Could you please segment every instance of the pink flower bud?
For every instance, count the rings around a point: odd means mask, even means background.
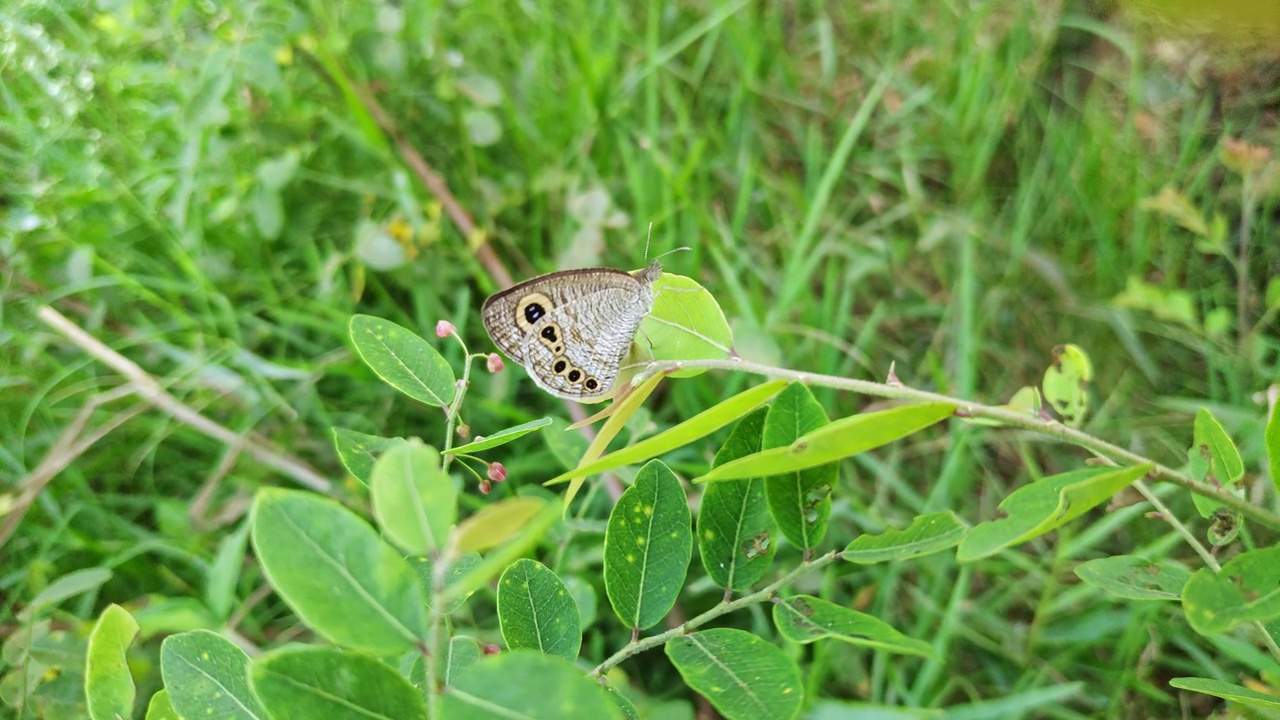
[[[486,364],[488,371],[492,373],[500,372],[505,367],[502,359],[497,353],[490,353],[487,357]]]
[[[441,338],[445,338],[456,334],[456,327],[450,322],[446,320],[441,320],[437,322],[435,330],[437,337]]]
[[[485,656],[497,654],[501,652],[501,647],[496,644],[489,643],[482,646],[482,651]]]
[[[465,440],[469,438],[471,434],[471,429],[468,425],[464,423],[460,423],[456,429],[457,435],[461,438]]]
[[[495,482],[502,482],[507,478],[508,473],[504,466],[498,462],[493,462],[488,466],[487,473],[487,477]]]
[[[478,488],[482,495],[488,495],[492,488],[492,483],[488,480],[482,480],[479,484]]]

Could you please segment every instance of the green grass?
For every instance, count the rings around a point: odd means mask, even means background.
[[[473,350],[489,350],[477,308],[498,283],[352,90],[369,93],[447,186],[515,279],[553,270],[570,252],[593,263],[639,268],[652,222],[650,255],[688,245],[662,262],[711,289],[732,321],[742,353],[800,370],[883,381],[892,362],[905,384],[996,404],[1039,378],[1055,345],[1071,341],[1088,349],[1097,369],[1090,432],[1174,466],[1184,462],[1195,407],[1209,405],[1240,445],[1248,468],[1263,466],[1261,390],[1280,379],[1280,324],[1263,302],[1268,282],[1280,273],[1276,193],[1254,204],[1244,340],[1238,335],[1236,271],[1227,257],[1197,251],[1195,235],[1139,204],[1168,185],[1186,194],[1205,217],[1224,216],[1232,258],[1242,212],[1242,179],[1219,159],[1227,137],[1276,148],[1275,88],[1229,93],[1202,77],[1251,70],[1251,60],[1222,50],[1162,57],[1153,38],[1075,3],[646,3],[297,3],[73,3],[31,0],[0,10],[0,378],[0,493],[12,498],[92,396],[121,386],[120,375],[38,319],[45,303],[146,371],[180,401],[236,433],[253,433],[340,483],[329,427],[439,439],[443,418],[383,386],[349,349],[346,320],[357,311],[394,320],[431,339],[438,318],[455,322]],[[854,597],[907,634],[940,642],[944,662],[910,662],[830,643],[800,649],[809,696],[940,708],[1008,698],[1011,706],[973,717],[1176,717],[1183,705],[1166,679],[1189,674],[1238,681],[1258,674],[1235,639],[1197,636],[1174,603],[1122,604],[1077,581],[1070,568],[1083,559],[1134,552],[1199,562],[1162,524],[1132,509],[1092,514],[1056,534],[968,567],[940,557],[893,567],[831,568],[798,589],[848,604]],[[11,634],[17,609],[50,581],[76,568],[109,565],[117,574],[101,591],[64,606],[68,628],[142,596],[199,597],[199,574],[255,489],[289,480],[156,410],[147,410],[79,454],[46,487],[0,555],[1,628]],[[973,524],[995,517],[998,500],[1033,478],[1080,466],[1082,453],[1019,434],[961,427],[845,462],[831,526],[837,542],[948,507]],[[479,372],[463,418],[479,434],[564,409],[510,364],[502,375]],[[647,404],[652,422],[664,428],[747,386],[749,378],[714,373],[671,383]],[[411,262],[383,271],[362,262],[357,227],[409,226]],[[275,599],[247,605],[237,632],[261,648],[305,632]],[[1131,277],[1190,298],[1191,323],[1114,303]],[[553,456],[533,438],[495,451],[519,486],[547,480]],[[669,698],[679,678],[659,652],[624,665],[632,684],[655,698]],[[583,654],[598,661],[626,641],[625,632],[604,621],[586,633]],[[607,225],[574,203],[589,190],[602,190],[627,222]],[[563,573],[598,572],[598,536],[564,553]],[[833,418],[867,408],[868,398],[815,389]],[[682,599],[687,615],[718,600],[718,590],[694,587]],[[495,634],[490,595],[472,601],[479,632]],[[502,132],[495,143],[478,147],[467,128],[493,120]],[[89,426],[110,421],[137,401],[128,397],[94,411]],[[1035,692],[1080,682],[1068,697],[1033,705]],[[206,482],[213,495],[198,522],[186,514]],[[705,464],[715,448],[692,447],[672,463]],[[240,587],[242,601],[264,582],[251,564]],[[1203,325],[1213,311],[1227,312],[1228,328],[1215,334]],[[1187,496],[1164,494],[1184,519],[1195,517]],[[1187,695],[1191,717],[1217,707],[1206,697]],[[767,629],[765,617],[742,613],[738,626]],[[456,366],[462,355],[446,342],[438,346]]]

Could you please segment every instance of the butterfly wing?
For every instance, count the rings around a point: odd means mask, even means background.
[[[566,271],[538,277],[491,296],[482,307],[482,320],[493,342],[510,358],[525,366],[537,384],[556,396],[579,400],[592,399],[609,393],[617,376],[618,366],[627,351],[643,317],[651,310],[653,299],[651,284],[661,270],[652,266],[634,276],[616,269],[598,268]]]

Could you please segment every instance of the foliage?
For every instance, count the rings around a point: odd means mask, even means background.
[[[1156,717],[1228,707],[1273,713],[1279,680],[1280,288],[1274,119],[1241,78],[1267,64],[1191,42],[1164,43],[1139,23],[1026,3],[603,5],[384,3],[85,3],[26,0],[0,8],[0,363],[0,570],[4,631],[0,701],[18,717],[692,717],[696,707],[731,718],[941,711],[977,717]],[[568,265],[639,266],[648,223],[653,255],[669,249],[658,303],[627,359],[634,386],[579,433],[580,408],[557,405],[490,353],[477,314],[482,297],[515,279]]]

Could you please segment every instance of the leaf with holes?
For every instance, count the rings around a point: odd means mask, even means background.
[[[691,558],[692,548],[691,517],[686,495],[675,474],[660,461],[651,461],[637,473],[634,485],[623,493],[609,516],[604,543],[604,577],[606,592],[615,612],[625,625],[635,629],[645,629],[659,622],[672,608],[681,590]]]
[[[1153,562],[1140,557],[1126,555],[1100,558],[1080,563],[1075,569],[1075,574],[1082,580],[1106,591],[1114,596],[1132,600],[1179,600],[1185,585],[1192,575],[1190,571],[1169,561]]]
[[[1004,549],[1042,535],[1076,518],[1105,501],[1152,470],[1153,464],[1117,468],[1107,467],[1082,469],[1044,478],[1017,490],[1000,503],[999,508],[1008,515],[1004,518],[983,523],[973,528],[960,543],[956,558],[961,562],[968,562],[990,556]]]
[[[356,315],[350,320],[349,333],[355,349],[365,363],[385,382],[405,394],[425,404],[441,407],[453,402],[456,391],[456,379],[452,368],[440,353],[424,339],[407,329],[389,321],[366,315]]]
[[[707,487],[700,504],[697,525],[699,555],[708,576],[717,586],[732,590],[749,588],[761,578],[770,565],[777,548],[775,540],[776,527],[768,511],[766,503],[763,478],[750,478],[743,480],[714,483]],[[761,408],[739,420],[713,459],[713,468],[759,451],[766,411]]]
[[[816,548],[825,536],[831,508],[830,494],[837,477],[838,463],[831,462],[818,466],[765,477],[765,489],[768,508],[781,533],[793,544],[806,551]],[[765,449],[788,447],[802,436],[828,425],[829,421],[824,410],[805,385],[793,384],[781,392],[770,407],[765,419],[761,446]]]
[[[728,720],[756,720],[762,718],[784,720],[795,717],[803,703],[804,691],[799,668],[782,650],[752,633],[737,629],[717,628],[677,637],[665,645],[665,652],[684,680],[693,690],[703,696]]]

